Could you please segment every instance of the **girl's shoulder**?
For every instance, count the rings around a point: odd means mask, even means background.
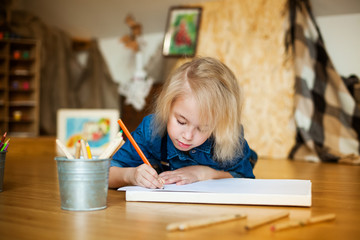
[[[146,116],[145,116],[142,121],[140,125],[138,126],[141,127],[145,130],[150,132],[151,134],[153,126],[152,128],[154,118],[154,114],[150,114]]]
[[[160,136],[156,136],[154,129],[154,118],[155,118],[154,114],[150,114],[146,116],[145,116],[140,124],[136,130],[137,132],[141,134],[146,138],[153,140],[155,140],[153,139]]]

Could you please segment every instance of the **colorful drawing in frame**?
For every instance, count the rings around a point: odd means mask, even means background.
[[[163,46],[163,55],[169,57],[191,57],[195,56],[199,29],[201,17],[202,8],[198,7],[172,7],[169,12],[167,24]]]
[[[57,115],[57,138],[63,142],[70,153],[75,154],[75,145],[78,140],[83,139],[87,140],[91,149],[92,155],[100,155],[105,149],[109,143],[115,136],[119,130],[117,122],[119,118],[119,111],[114,109],[59,109]]]

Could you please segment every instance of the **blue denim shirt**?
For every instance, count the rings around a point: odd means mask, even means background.
[[[209,138],[201,145],[192,149],[188,152],[184,152],[176,149],[168,135],[167,136],[167,159],[169,164],[170,170],[175,170],[184,167],[194,165],[201,165],[208,166],[214,169],[229,172],[234,177],[255,178],[253,171],[253,165],[257,160],[257,156],[255,152],[250,149],[246,141],[244,143],[243,155],[225,163],[216,161],[213,158],[212,148],[213,144],[213,139]],[[133,137],[145,155],[152,164],[156,161],[160,161],[161,157],[161,136],[153,136],[152,133],[153,128],[151,127],[153,118],[153,115],[149,115],[144,118],[142,122],[135,131],[131,133]],[[115,154],[111,162],[111,166],[122,167],[136,167],[144,163],[134,148],[129,141],[126,141],[124,145]]]

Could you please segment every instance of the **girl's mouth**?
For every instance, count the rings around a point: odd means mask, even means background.
[[[178,142],[179,147],[183,149],[187,149],[191,147],[191,145],[189,144],[185,144],[178,140],[177,142]]]

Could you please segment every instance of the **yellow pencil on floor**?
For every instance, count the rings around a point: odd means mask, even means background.
[[[273,231],[278,231],[296,227],[306,226],[306,225],[318,223],[326,221],[334,220],[336,216],[335,214],[324,214],[326,215],[322,215],[303,220],[298,220],[290,221],[282,223],[277,224],[272,226],[271,229]]]
[[[181,222],[176,223],[172,223],[166,226],[167,231],[175,231],[180,230],[182,231],[191,229],[196,228],[203,227],[219,223],[221,223],[233,220],[241,219],[246,217],[246,214],[238,213],[239,214],[234,214],[224,215],[218,216],[192,220]]]
[[[255,221],[250,222],[245,225],[245,229],[249,230],[254,228],[259,227],[263,225],[274,221],[288,216],[289,214],[289,212],[287,211],[284,211],[277,213],[263,218]]]

